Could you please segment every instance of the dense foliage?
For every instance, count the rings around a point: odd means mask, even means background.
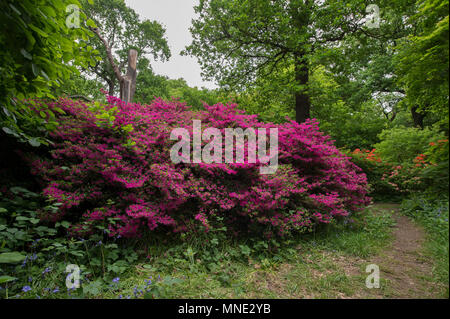
[[[445,136],[436,130],[432,130],[427,128],[423,130],[411,127],[407,128],[403,127],[399,127],[381,131],[379,137],[381,141],[373,146],[377,149],[377,153],[385,160],[391,163],[399,165],[403,163],[409,162],[411,163],[415,157],[426,152],[430,145],[430,143],[437,143],[437,141],[445,139]]]
[[[366,173],[370,187],[370,195],[379,200],[396,200],[401,199],[416,192],[424,192],[432,194],[447,194],[449,182],[448,164],[449,152],[449,146],[448,139],[440,139],[434,142],[429,142],[429,132],[417,131],[413,128],[413,133],[426,137],[422,140],[418,138],[417,140],[411,139],[408,134],[404,135],[405,129],[398,129],[403,133],[398,135],[393,134],[380,143],[382,147],[393,147],[386,153],[380,152],[379,149],[365,150],[356,149],[350,153],[353,161]],[[394,147],[392,141],[396,141],[401,147]],[[398,158],[403,158],[403,161],[394,161]],[[410,147],[404,143],[412,142]],[[432,135],[436,140],[437,136]]]
[[[1,49],[0,54],[0,124],[4,132],[13,136],[21,141],[37,146],[41,143],[45,143],[46,131],[55,128],[54,116],[44,117],[31,110],[28,104],[20,102],[25,98],[32,96],[55,98],[51,93],[50,88],[59,86],[61,81],[69,77],[73,73],[77,72],[75,65],[85,67],[94,62],[89,55],[89,52],[81,40],[87,40],[92,35],[84,26],[87,17],[81,12],[71,8],[79,8],[80,4],[75,0],[63,0],[57,1],[43,0],[13,1],[1,1],[0,8],[0,45]],[[78,22],[78,27],[71,27],[70,23],[74,24]]]

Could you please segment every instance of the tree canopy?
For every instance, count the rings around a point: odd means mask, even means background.
[[[158,21],[141,20],[136,12],[125,4],[124,0],[95,0],[90,3],[86,0],[83,0],[83,9],[88,17],[93,20],[101,35],[110,49],[116,64],[121,72],[126,64],[129,50],[134,49],[138,51],[139,61],[138,69],[141,65],[147,67],[149,55],[154,59],[168,60],[171,54],[165,36],[165,29]],[[88,39],[88,46],[94,48],[95,52],[99,52],[97,63],[86,70],[108,85],[110,95],[115,95],[118,82],[111,64],[108,59],[106,49],[104,43],[97,37],[93,37]]]

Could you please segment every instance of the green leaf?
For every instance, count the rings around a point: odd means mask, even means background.
[[[32,193],[26,189],[22,187],[16,186],[10,188],[10,191],[15,194],[24,193]]]
[[[9,5],[12,9],[14,11],[19,15],[21,15],[21,13],[13,4],[9,4]]]
[[[16,134],[15,133],[15,132],[11,130],[11,129],[7,127],[3,127],[2,130],[6,133],[12,135]]]
[[[71,224],[70,223],[66,221],[62,221],[61,223],[61,227],[62,226],[65,228],[69,228]]]
[[[40,219],[35,218],[31,218],[30,221],[32,224],[38,224],[40,221]]]
[[[42,70],[41,69],[41,73],[44,78],[48,81],[50,81],[50,80],[47,74]]]
[[[17,215],[16,220],[20,221],[24,221],[29,220],[29,218],[24,216],[18,216]]]
[[[44,6],[40,8],[42,9],[41,10],[47,14],[47,15],[51,17],[55,17],[56,16],[56,12],[54,10],[51,6]]]
[[[32,138],[28,140],[29,144],[34,147],[39,147],[41,143],[35,138]]]
[[[62,108],[55,107],[54,110],[61,114],[66,114],[64,110],[60,109]]]
[[[0,276],[0,284],[16,280],[18,278],[14,277],[13,277],[5,275],[6,276]]]
[[[97,27],[95,23],[92,19],[88,19],[86,23],[87,25],[88,26],[92,28],[96,28]]]
[[[31,60],[32,60],[32,58],[31,54],[27,52],[23,47],[20,51],[21,53],[26,59]]]
[[[20,253],[18,252],[8,252],[6,253],[1,253],[0,256],[0,263],[19,263],[23,261],[26,257]]]
[[[36,42],[36,41],[32,34],[29,30],[25,30],[24,32],[29,42],[29,46],[26,47],[29,48],[29,49],[33,47]]]
[[[42,30],[35,26],[31,24],[27,25],[34,31],[43,37],[48,37],[48,34],[46,33]]]
[[[39,67],[35,64],[33,62],[32,66],[32,70],[34,75],[37,76],[39,75],[40,71]]]

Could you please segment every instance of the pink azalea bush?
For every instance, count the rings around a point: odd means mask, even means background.
[[[59,211],[52,213],[42,213],[41,218],[53,221],[64,219],[72,222],[71,232],[75,235],[90,234],[100,222],[108,227],[110,236],[137,237],[148,231],[183,232],[203,230],[208,231],[214,221],[221,220],[231,233],[255,231],[269,236],[273,234],[283,235],[310,230],[316,225],[344,218],[360,210],[371,201],[367,196],[367,182],[365,174],[334,146],[330,138],[319,131],[318,122],[312,119],[302,124],[291,121],[279,125],[259,122],[256,115],[247,115],[233,104],[206,106],[204,111],[194,111],[181,102],[157,99],[150,105],[126,104],[114,97],[108,97],[108,105],[88,104],[63,98],[50,104],[50,108],[62,109],[66,114],[58,114],[59,128],[50,135],[54,143],[47,157],[31,157],[32,172],[44,186],[43,194],[51,201],[59,203]],[[184,127],[192,133],[192,122],[195,118],[202,121],[202,129],[213,127],[223,130],[230,127],[279,128],[279,167],[275,174],[261,175],[259,171],[260,164],[204,164],[172,163],[169,150],[176,141],[168,139],[173,128]]]

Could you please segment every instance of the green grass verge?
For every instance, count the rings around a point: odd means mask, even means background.
[[[425,252],[433,261],[434,265],[430,279],[447,287],[443,296],[449,298],[449,205],[448,198],[432,199],[422,196],[418,196],[404,201],[402,204],[402,212],[411,218],[424,228],[427,234],[425,245]]]
[[[184,243],[166,243],[163,247],[159,242],[147,247],[151,258],[148,262],[138,264],[121,278],[119,288],[98,295],[102,298],[129,298],[140,297],[179,298],[314,298],[369,297],[370,294],[365,286],[365,268],[368,262],[364,259],[374,255],[390,242],[394,221],[390,207],[377,207],[369,207],[365,213],[356,218],[354,223],[329,225],[313,233],[279,243],[279,247],[270,246],[270,253],[261,241],[243,241],[231,242],[227,240],[223,242],[211,240],[209,246],[196,241]],[[145,287],[152,287],[149,293],[145,293]]]

